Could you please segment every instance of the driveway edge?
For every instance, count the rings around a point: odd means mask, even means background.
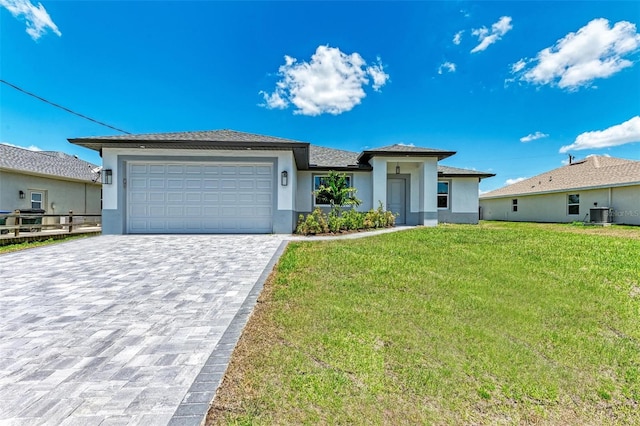
[[[250,316],[267,279],[289,242],[290,241],[283,240],[252,288],[238,311],[223,334],[176,410],[168,424],[170,426],[199,426],[203,424],[212,401],[225,373],[233,351]]]

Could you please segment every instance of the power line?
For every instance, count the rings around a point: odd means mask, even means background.
[[[115,127],[100,121],[84,115],[67,108],[56,103],[52,102],[37,95],[8,82],[0,78],[0,82],[5,84],[19,91],[35,98],[41,101],[51,105],[55,107],[90,121],[109,128],[126,134],[131,134],[131,133],[121,129]]]

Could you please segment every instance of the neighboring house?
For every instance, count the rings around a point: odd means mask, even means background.
[[[101,214],[101,188],[99,167],[70,155],[61,152],[33,151],[0,143],[0,210],[13,212],[22,209],[37,209],[44,210],[46,214],[65,214],[71,210],[76,214]],[[59,223],[58,218],[45,218],[45,224]]]
[[[112,136],[68,139],[72,143],[99,151],[103,159],[104,175],[112,177],[112,184],[103,185],[103,232],[113,234],[144,233],[292,233],[299,215],[310,212],[320,205],[312,193],[330,170],[345,172],[362,202],[358,209],[364,211],[381,206],[398,214],[397,224],[434,226],[440,221],[467,223],[478,223],[478,186],[480,179],[494,175],[475,171],[438,166],[438,161],[451,156],[455,152],[398,145],[364,151],[359,153],[321,147],[304,142],[227,130],[212,131]]]
[[[611,219],[613,223],[640,225],[640,161],[601,156],[590,156],[585,159],[481,195],[480,200],[482,218],[488,220],[551,222],[591,221],[591,209],[600,216],[596,210],[608,208],[612,209]]]

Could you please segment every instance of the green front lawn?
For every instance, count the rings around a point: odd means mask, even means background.
[[[209,424],[584,424],[640,424],[640,229],[612,227],[608,229],[551,225],[484,223],[480,226],[442,225],[354,240],[291,243],[270,279],[242,337],[208,420]]]

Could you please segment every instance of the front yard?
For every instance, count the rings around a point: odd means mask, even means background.
[[[442,225],[354,240],[291,243],[270,278],[236,350],[208,420],[208,424],[582,424],[640,424],[640,228],[601,228],[486,222],[478,226]]]

